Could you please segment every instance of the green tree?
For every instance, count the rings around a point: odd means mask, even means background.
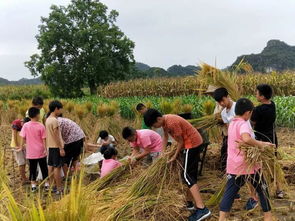
[[[68,7],[52,5],[50,14],[48,18],[42,17],[39,29],[39,33],[36,37],[40,54],[36,54],[32,55],[30,61],[25,62],[26,67],[30,70],[33,76],[41,76],[41,78],[50,89],[54,95],[64,97],[75,97],[83,95],[82,87],[89,87],[91,94],[96,94],[98,85],[107,83],[114,80],[121,80],[129,76],[134,64],[133,50],[135,45],[119,28],[115,23],[119,12],[113,10],[109,12],[107,6],[97,0],[72,0]]]

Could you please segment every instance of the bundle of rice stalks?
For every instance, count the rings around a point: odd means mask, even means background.
[[[93,104],[90,102],[86,102],[85,105],[86,110],[87,108],[88,113],[92,112]]]
[[[75,109],[75,112],[79,119],[81,120],[85,117],[86,113],[86,110],[83,105],[76,105],[74,109]]]
[[[70,113],[74,110],[75,104],[73,102],[69,102],[65,105],[65,109]]]
[[[193,109],[193,105],[189,104],[186,104],[182,105],[181,109],[181,113],[191,113]]]
[[[275,155],[275,151],[274,147],[270,146],[266,146],[262,148],[245,145],[241,145],[240,148],[244,153],[245,161],[247,163],[249,171],[257,167],[257,166],[261,166],[261,168],[259,172],[261,176],[263,175],[265,177],[269,184],[274,183],[274,184],[279,183],[282,185],[288,186],[286,181],[284,172],[276,156]]]
[[[161,112],[161,113],[166,114],[171,114],[173,111],[174,107],[172,103],[165,99],[162,99],[159,104],[159,108]]]
[[[216,113],[218,114],[207,115],[200,118],[189,120],[190,123],[195,127],[199,129],[210,129],[217,126],[222,119],[220,113]]]
[[[207,101],[205,101],[203,105],[203,114],[206,115],[212,115],[214,113],[215,105],[216,105],[213,101],[209,100]]]

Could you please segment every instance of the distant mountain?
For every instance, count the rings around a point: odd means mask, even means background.
[[[9,85],[33,85],[42,84],[42,82],[40,78],[36,78],[32,79],[23,78],[17,81],[10,81],[6,79],[2,78],[0,78],[0,86]]]
[[[199,67],[191,65],[185,66],[186,67],[179,65],[174,65],[170,67],[166,70],[160,67],[151,67],[148,65],[143,63],[137,62],[135,64],[135,69],[140,73],[137,73],[137,76],[146,77],[164,77],[180,76],[193,75],[197,72],[196,71],[200,69]]]
[[[244,58],[244,61],[246,61],[251,64],[254,70],[258,72],[264,72],[277,71],[290,70],[295,69],[295,46],[291,46],[282,41],[278,40],[271,40],[267,42],[267,46],[263,49],[261,53],[257,54],[243,55],[238,57],[231,67],[235,67],[233,66],[236,65]]]

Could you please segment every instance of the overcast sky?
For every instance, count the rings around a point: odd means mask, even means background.
[[[153,66],[158,66],[166,68],[174,64],[189,65],[196,65],[202,61],[214,64],[221,68],[231,65],[239,54],[259,53],[265,46],[267,41],[271,39],[280,39],[291,45],[295,45],[295,0],[275,0],[101,0],[111,9],[116,9],[119,13],[118,24],[128,37],[137,44],[134,51],[136,60]],[[35,37],[37,33],[41,16],[48,16],[50,4],[64,5],[68,4],[70,0],[0,0],[0,77],[15,80],[24,77],[31,78],[29,71],[24,66],[24,61],[28,60],[30,55],[37,52],[37,43]]]

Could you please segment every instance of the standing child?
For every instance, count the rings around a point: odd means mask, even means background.
[[[40,115],[39,122],[43,124],[44,126],[45,124],[45,111],[43,107],[44,103],[43,98],[38,96],[38,97],[33,98],[32,103],[32,107],[36,107],[37,108],[40,110]],[[26,117],[29,117],[28,110],[26,113]]]
[[[137,130],[134,129],[130,127],[125,127],[122,132],[122,135],[124,139],[130,142],[130,146],[134,149],[133,150],[131,157],[131,162],[132,164],[141,159],[142,159],[147,156],[150,155],[153,161],[158,158],[160,154],[162,151],[162,139],[160,135],[152,130],[147,129]]]
[[[118,153],[116,149],[111,147],[108,147],[104,152],[104,159],[102,163],[101,172],[101,178],[112,172],[115,169],[123,165],[118,161],[117,162],[117,157]]]
[[[143,116],[148,109],[143,103],[139,103],[138,105],[137,103],[136,109],[138,113],[139,113]],[[146,125],[143,119],[141,129],[152,129]]]
[[[275,103],[271,100],[273,91],[270,85],[265,84],[257,85],[256,92],[256,96],[257,100],[262,104],[254,108],[251,120],[254,126],[255,133],[256,139],[261,141],[270,142],[276,145],[276,148],[278,148],[278,142],[276,133],[275,129],[276,113],[276,107]],[[277,187],[276,197],[280,199],[284,198],[284,192],[281,190],[280,183],[276,183]]]
[[[30,183],[26,176],[26,170],[25,172],[26,162],[26,154],[24,149],[22,148],[21,147],[21,143],[22,137],[20,136],[20,132],[24,124],[31,120],[28,118],[26,118],[23,120],[18,119],[12,122],[12,132],[11,147],[14,148],[15,148],[14,153],[15,159],[18,165],[21,178],[22,185],[28,184]]]
[[[273,220],[272,219],[271,209],[269,199],[268,188],[264,178],[260,176],[259,172],[260,168],[259,166],[250,170],[245,161],[244,154],[239,148],[238,140],[248,145],[255,146],[262,148],[266,145],[272,145],[268,143],[255,140],[255,136],[250,124],[249,125],[248,121],[251,117],[254,108],[253,103],[249,100],[245,98],[242,98],[237,101],[235,109],[236,116],[229,125],[228,134],[228,154],[226,171],[227,173],[227,182],[225,192],[222,200],[220,206],[220,214],[219,221],[225,221],[230,211],[236,195],[239,191],[242,186],[248,181],[255,189],[258,194],[260,201],[264,214],[264,220],[267,221]]]
[[[61,115],[63,106],[61,102],[54,100],[56,101],[52,101],[49,105],[49,110],[48,117],[46,121],[46,130],[47,138],[46,143],[47,147],[49,150],[48,162],[49,174],[51,183],[55,182],[56,188],[54,190],[58,196],[59,195],[62,194],[63,190],[62,187],[61,172],[61,168],[63,165],[63,158],[65,155],[64,147],[64,143],[62,139],[60,127],[58,122],[57,117]]]
[[[180,153],[182,153],[183,159],[183,178],[185,182],[188,186],[191,194],[195,202],[197,210],[190,216],[189,221],[196,221],[203,220],[210,216],[211,212],[206,208],[201,197],[198,185],[197,186],[198,168],[199,159],[200,152],[200,148],[198,148],[203,142],[202,138],[198,131],[187,121],[179,116],[170,114],[164,116],[158,111],[154,109],[150,109],[144,114],[144,119],[147,126],[151,126],[157,128],[163,127],[164,133],[163,148],[165,149],[167,145],[169,133],[177,143],[177,148],[174,155],[169,162],[175,161]]]
[[[32,188],[32,192],[36,192],[37,188],[37,181],[36,183],[37,175],[37,167],[39,163],[43,178],[45,180],[48,176],[47,160],[46,158],[47,154],[45,142],[46,138],[45,129],[44,125],[39,122],[40,112],[39,108],[31,107],[28,112],[31,121],[23,125],[20,135],[23,138],[22,143],[22,148],[26,148],[26,158],[29,160],[30,170],[30,177]],[[49,188],[49,184],[47,181],[45,184],[45,189],[48,190]],[[24,145],[26,142],[26,147]]]

